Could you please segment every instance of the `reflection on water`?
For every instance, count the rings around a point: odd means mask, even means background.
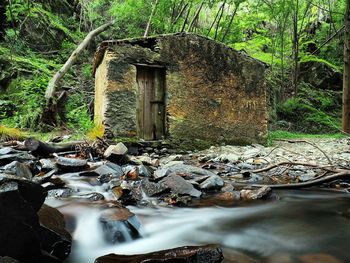
[[[350,197],[345,194],[309,191],[296,191],[292,192],[280,192],[281,200],[267,203],[251,204],[247,206],[231,207],[183,208],[142,208],[130,207],[128,208],[138,216],[142,223],[142,238],[123,244],[108,245],[102,238],[101,230],[98,221],[99,209],[84,203],[72,203],[64,205],[55,204],[64,214],[76,217],[76,225],[73,235],[74,241],[72,254],[67,262],[82,263],[94,262],[96,257],[110,253],[131,254],[142,253],[186,245],[217,243],[227,248],[238,249],[252,255],[256,258],[267,258],[279,254],[297,255],[317,253],[326,253],[332,255],[345,262],[350,262],[350,255],[347,250],[350,243],[350,222],[349,218],[350,206]]]

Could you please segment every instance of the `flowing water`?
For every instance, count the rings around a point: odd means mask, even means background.
[[[47,202],[56,207],[67,217],[68,227],[72,233],[74,239],[71,257],[65,262],[74,263],[93,263],[95,258],[109,253],[128,254],[144,253],[186,245],[196,245],[213,243],[219,244],[227,250],[223,251],[238,250],[257,258],[265,260],[264,262],[282,262],[275,258],[281,255],[289,255],[294,258],[306,254],[326,254],[331,255],[344,262],[350,262],[350,255],[348,248],[350,241],[350,194],[321,191],[302,190],[278,192],[281,200],[275,201],[243,204],[233,207],[222,207],[218,206],[183,208],[161,207],[150,208],[146,207],[128,207],[138,218],[142,224],[141,231],[142,238],[132,240],[126,228],[124,232],[126,242],[117,244],[109,244],[104,240],[101,226],[99,222],[99,216],[102,212],[98,205],[85,201],[78,201],[73,199],[67,203],[52,199]],[[233,262],[226,258],[224,262]],[[85,189],[87,185],[79,185]]]

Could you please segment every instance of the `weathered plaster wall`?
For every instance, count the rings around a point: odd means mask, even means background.
[[[167,69],[166,82],[167,104],[167,129],[169,138],[180,141],[217,143],[221,142],[232,143],[262,143],[266,141],[267,131],[266,89],[264,76],[265,66],[261,63],[224,45],[200,36],[187,34],[164,35],[154,38],[121,41],[116,45],[109,48],[102,63],[98,68],[96,74],[96,105],[102,107],[101,103],[106,103],[100,96],[105,97],[108,103],[107,110],[95,110],[96,121],[103,119],[114,129],[115,134],[122,135],[134,135],[136,131],[136,101],[138,89],[136,81],[136,68],[133,64],[139,63],[164,65]]]

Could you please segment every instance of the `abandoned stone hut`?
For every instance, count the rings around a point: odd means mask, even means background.
[[[142,38],[108,41],[102,42],[96,54],[94,63],[95,85],[95,123],[109,126],[115,136],[128,137],[136,137],[146,140],[160,140],[164,138],[180,142],[185,141],[195,144],[203,142],[208,144],[227,143],[235,144],[258,143],[265,142],[267,134],[267,117],[265,73],[265,64],[254,59],[225,45],[205,37],[194,34],[181,33]]]

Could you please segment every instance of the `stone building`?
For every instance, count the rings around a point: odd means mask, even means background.
[[[235,144],[258,143],[265,143],[267,135],[267,110],[265,72],[265,64],[254,59],[225,45],[205,37],[193,34],[182,33],[143,38],[108,41],[102,42],[95,56],[94,66],[95,82],[95,123],[108,125],[113,132],[115,136],[128,137],[136,137],[146,140],[159,140],[165,138],[175,141],[189,143],[194,145],[202,143],[208,144],[226,143]]]

